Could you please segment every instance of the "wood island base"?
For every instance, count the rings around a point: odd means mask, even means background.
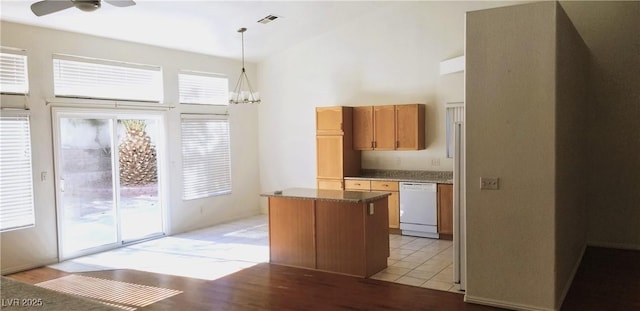
[[[298,189],[289,189],[278,195],[263,195],[269,197],[269,219],[270,263],[319,270],[362,277],[369,277],[386,268],[389,249],[387,193],[366,193],[332,190]],[[316,194],[308,196],[294,195],[307,192]],[[335,195],[342,193],[338,200]],[[362,194],[372,194],[369,196],[362,196]]]

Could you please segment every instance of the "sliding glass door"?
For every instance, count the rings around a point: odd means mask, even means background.
[[[127,243],[163,234],[163,215],[160,186],[161,168],[160,161],[162,157],[160,148],[163,125],[161,117],[157,115],[124,115],[116,113],[83,113],[66,110],[56,110],[54,114],[56,174],[57,202],[60,256],[61,260],[111,248]]]
[[[119,209],[121,213],[121,233],[123,242],[133,241],[153,235],[162,231],[162,212],[159,198],[158,175],[158,154],[157,145],[159,129],[158,122],[152,119],[117,119],[118,137],[117,141],[119,177],[118,189],[119,193]]]

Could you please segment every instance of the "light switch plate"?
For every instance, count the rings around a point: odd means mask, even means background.
[[[495,177],[481,177],[480,180],[480,189],[483,190],[498,190],[499,188],[499,178]]]

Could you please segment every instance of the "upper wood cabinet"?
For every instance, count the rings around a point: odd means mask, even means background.
[[[391,105],[392,106],[374,106],[374,150],[394,150],[396,143],[396,125],[395,106]]]
[[[373,106],[353,107],[353,147],[357,150],[374,150],[374,127]]]
[[[316,107],[316,135],[340,135],[344,134],[345,126],[351,127],[353,109],[350,107],[334,106],[336,107]]]
[[[425,106],[420,104],[409,104],[407,105],[367,106],[358,107],[354,107],[353,114],[353,148],[356,150],[417,150],[425,148]]]
[[[395,106],[396,127],[396,150],[416,150],[425,149],[425,106],[418,104],[411,104],[409,105],[399,105]]]

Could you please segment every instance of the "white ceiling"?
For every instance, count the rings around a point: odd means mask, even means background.
[[[34,16],[29,7],[36,0],[0,0],[0,15],[2,20],[93,35],[134,42],[231,58],[241,58],[241,37],[237,30],[242,27],[249,28],[245,35],[245,56],[248,61],[258,61],[277,51],[318,35],[373,10],[384,8],[389,2],[367,1],[304,1],[294,2],[272,1],[180,1],[136,0],[136,6],[119,8],[103,2],[99,10],[92,12],[85,12],[72,8],[40,17]],[[277,20],[265,25],[256,22],[269,14],[280,16]]]
[[[98,11],[86,13],[73,8],[37,18],[31,11],[29,6],[37,0],[0,0],[0,18],[4,20],[134,42],[237,59],[241,56],[241,38],[237,30],[241,27],[249,28],[245,35],[245,50],[247,61],[258,62],[273,53],[313,37],[379,10],[393,11],[394,1],[205,1],[136,0],[137,6],[118,8],[104,2]],[[578,30],[592,51],[612,49],[628,54],[625,58],[637,58],[638,34],[640,23],[640,1],[611,1],[561,1]],[[256,22],[269,14],[280,16],[276,21],[265,25]],[[621,40],[609,40],[613,28]],[[618,57],[611,56],[614,63]],[[528,1],[518,0],[514,4]]]

